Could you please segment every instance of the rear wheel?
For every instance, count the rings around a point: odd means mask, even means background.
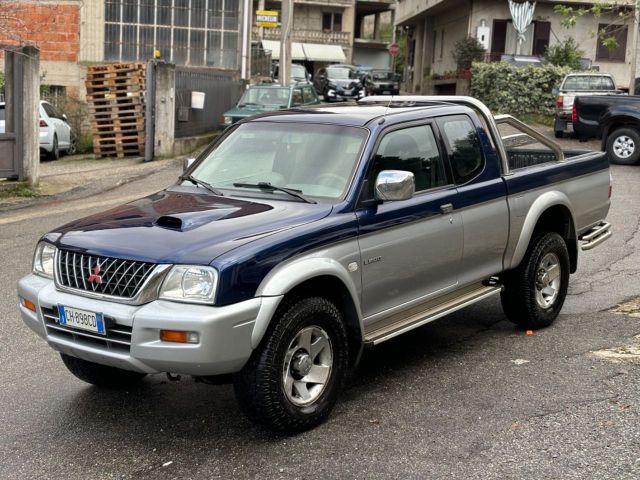
[[[633,128],[624,127],[616,130],[608,136],[606,144],[606,150],[612,163],[624,165],[631,165],[637,163],[640,158],[640,134]]]
[[[293,433],[311,428],[324,421],[333,408],[342,385],[348,365],[348,350],[347,335],[340,312],[332,302],[318,296],[291,301],[284,305],[274,319],[274,324],[241,372],[235,375],[234,386],[237,399],[242,410],[255,422],[277,433]]]
[[[510,321],[524,328],[537,329],[551,325],[558,315],[563,305],[568,288],[570,264],[567,247],[563,238],[554,232],[539,235],[532,241],[524,258],[518,268],[504,275],[503,281],[504,289],[501,295],[503,310]]]
[[[139,383],[147,374],[125,370],[94,363],[64,354],[60,354],[63,362],[69,371],[80,380],[97,386],[118,389],[131,387]]]
[[[47,155],[50,160],[58,160],[60,157],[60,152],[58,143],[58,139],[56,134],[54,134],[54,136],[52,146],[52,150]]]
[[[555,138],[563,138],[564,134],[564,131],[560,130],[555,130],[554,133]]]

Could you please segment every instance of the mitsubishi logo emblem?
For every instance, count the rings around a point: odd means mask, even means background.
[[[101,268],[99,264],[96,264],[93,269],[93,273],[88,276],[87,280],[88,282],[98,284],[102,284],[102,277],[99,275],[101,271]]]

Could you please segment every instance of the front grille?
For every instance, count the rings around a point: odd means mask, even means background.
[[[59,250],[57,257],[56,274],[58,282],[63,286],[84,291],[125,298],[134,298],[155,267],[152,263],[126,260],[90,255]]]
[[[53,307],[42,307],[42,313],[47,332],[50,337],[73,341],[81,345],[103,348],[112,351],[123,353],[129,353],[131,344],[132,327],[118,324],[114,318],[108,316],[104,316],[106,335],[102,335],[61,325],[59,323],[59,313],[57,308]]]

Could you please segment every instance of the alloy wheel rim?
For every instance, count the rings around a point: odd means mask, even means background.
[[[536,292],[536,301],[539,306],[544,309],[550,308],[556,301],[559,295],[561,284],[561,268],[559,259],[557,255],[553,253],[547,253],[542,259],[539,264],[536,276],[536,282],[535,286]]]
[[[290,343],[285,354],[282,379],[285,395],[290,402],[297,406],[307,406],[317,401],[327,386],[331,376],[333,360],[333,351],[330,339],[326,331],[319,326],[312,326],[301,329]]]
[[[635,142],[629,136],[623,135],[616,138],[614,142],[613,147],[615,154],[620,158],[628,158],[634,153],[635,149]]]

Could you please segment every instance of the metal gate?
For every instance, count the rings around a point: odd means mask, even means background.
[[[0,178],[22,179],[22,154],[23,150],[21,141],[23,137],[22,130],[23,107],[22,88],[17,88],[23,77],[23,56],[12,49],[5,49],[5,87],[6,91],[3,95],[7,100],[6,104],[0,106],[0,125],[4,122],[4,128],[0,130]]]
[[[224,112],[235,106],[243,91],[243,82],[238,79],[237,72],[233,72],[208,68],[201,68],[180,66],[176,68],[175,91],[175,106],[176,110],[175,138],[193,136],[211,132],[219,128],[222,122],[222,116]],[[204,105],[202,109],[191,108],[192,92],[204,92]]]

